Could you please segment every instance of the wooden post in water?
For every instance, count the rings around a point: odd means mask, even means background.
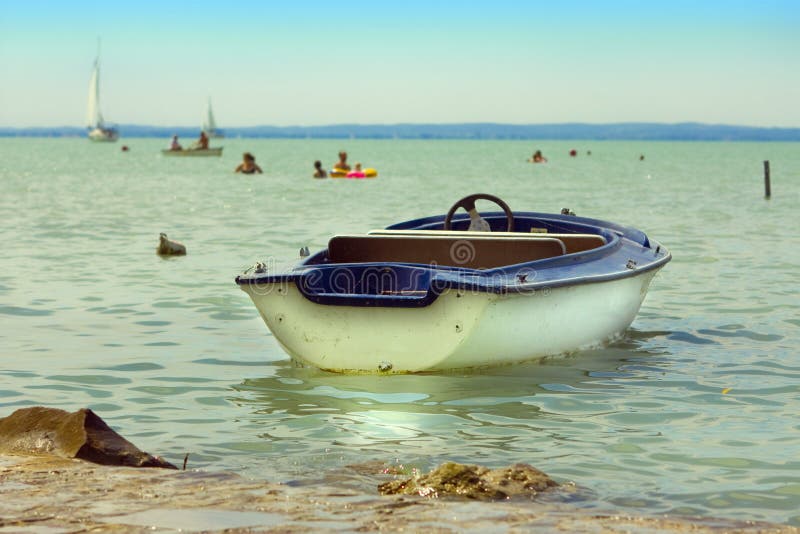
[[[765,198],[771,198],[770,172],[770,164],[768,160],[764,160],[764,176],[765,194]]]

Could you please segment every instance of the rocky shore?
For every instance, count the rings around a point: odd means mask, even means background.
[[[142,470],[142,463],[105,462],[106,466],[65,453],[56,427],[66,419],[72,421],[69,444],[74,447],[77,428],[108,428],[97,415],[80,412],[26,412],[17,422],[49,414],[51,431],[41,424],[14,426],[8,418],[0,419],[0,525],[0,532],[72,533],[83,532],[223,531],[228,532],[512,532],[694,532],[800,533],[800,529],[784,525],[691,517],[635,517],[579,508],[574,505],[536,501],[538,493],[563,490],[543,472],[522,464],[495,470],[447,462],[426,476],[408,478],[397,476],[370,465],[352,467],[375,475],[374,495],[326,484],[292,487],[230,474],[177,469],[168,464]],[[101,430],[105,452],[123,451],[121,455],[141,459],[155,458]],[[83,432],[84,439],[96,431]]]

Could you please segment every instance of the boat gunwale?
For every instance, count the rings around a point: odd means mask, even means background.
[[[494,269],[486,270],[402,262],[376,262],[321,264],[306,266],[299,265],[291,271],[279,273],[243,273],[234,279],[239,286],[252,286],[292,282],[297,283],[302,276],[324,269],[350,268],[355,269],[372,268],[379,270],[391,266],[409,268],[426,269],[437,274],[431,281],[443,284],[443,289],[472,290],[504,294],[509,293],[525,293],[548,287],[551,288],[588,283],[598,283],[636,276],[642,273],[661,268],[672,259],[671,253],[662,247],[661,258],[642,266],[632,266],[626,269],[608,273],[589,274],[573,277],[510,283],[516,279],[519,269],[555,259],[550,258],[515,264]],[[487,284],[475,283],[476,279],[480,280],[493,279],[502,279],[501,284]],[[586,253],[575,253],[559,257],[578,255]],[[516,267],[516,272],[507,272]]]
[[[186,148],[177,150],[169,149],[161,149],[161,154],[165,156],[193,157],[197,156],[204,157],[208,157],[221,156],[224,147],[210,147],[206,149],[198,149]]]
[[[402,262],[371,262],[337,263],[327,262],[327,248],[307,257],[288,272],[278,273],[244,273],[236,277],[236,283],[241,286],[251,286],[292,283],[310,300],[319,304],[361,306],[417,307],[430,305],[444,290],[471,291],[508,295],[533,293],[538,291],[562,287],[605,282],[637,276],[662,267],[671,260],[671,253],[658,242],[650,240],[644,232],[612,223],[591,219],[524,212],[517,212],[518,216],[549,222],[566,223],[570,234],[579,228],[584,232],[602,236],[608,242],[593,249],[487,269],[477,269],[445,265]],[[360,293],[313,292],[303,289],[308,276],[323,276],[326,271],[348,269],[359,271],[370,269],[380,272],[392,268],[428,270],[430,274],[427,290],[423,297],[403,295],[380,295]],[[617,260],[618,265],[611,271],[608,265],[603,265],[603,272],[587,272],[564,276],[566,271],[573,271],[600,261],[610,263]],[[424,222],[423,226],[437,225],[443,216],[435,216],[390,226],[386,229],[399,229],[411,222]],[[644,262],[644,255],[651,251],[655,257]],[[533,274],[532,280],[527,280],[526,274]],[[505,216],[499,213],[486,216]],[[484,239],[492,236],[479,236]]]

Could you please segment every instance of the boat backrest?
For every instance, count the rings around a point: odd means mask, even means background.
[[[534,239],[528,237],[488,236],[475,237],[474,233],[468,236],[422,235],[342,235],[331,238],[328,244],[328,256],[330,261],[334,263],[391,262],[430,264],[477,269],[489,269],[563,255],[566,249],[563,242],[559,238],[545,237],[538,237]]]
[[[482,238],[502,238],[531,239],[554,238],[560,240],[564,245],[566,254],[590,250],[606,244],[606,240],[603,236],[596,234],[537,233],[505,232],[478,232],[431,230],[387,230],[381,229],[368,231],[368,235],[391,235],[414,236],[440,236],[475,239]]]

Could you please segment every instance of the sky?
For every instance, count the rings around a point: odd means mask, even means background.
[[[101,110],[109,123],[165,126],[199,126],[209,97],[219,126],[365,124],[492,122],[517,124],[648,122],[698,122],[747,126],[800,127],[800,0],[517,0],[407,0],[397,1],[225,0],[181,2],[150,1],[0,0],[0,127],[84,126],[90,73],[100,42]]]

